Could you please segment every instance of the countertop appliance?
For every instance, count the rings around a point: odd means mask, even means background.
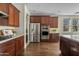
[[[41,39],[49,39],[49,26],[47,25],[42,25],[41,28]]]
[[[40,23],[30,23],[30,42],[40,42]]]

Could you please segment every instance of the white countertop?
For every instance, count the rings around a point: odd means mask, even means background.
[[[68,38],[72,40],[77,41],[79,42],[79,35],[71,35],[73,36],[69,35],[60,35],[63,37]]]
[[[6,42],[10,40],[12,40],[21,36],[23,36],[23,34],[21,35],[15,36],[11,38],[0,41],[0,44]]]

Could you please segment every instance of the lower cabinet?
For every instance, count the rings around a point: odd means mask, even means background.
[[[22,55],[24,50],[24,37],[23,36],[15,39],[16,43],[15,42],[16,46],[16,55]]]
[[[0,45],[0,56],[17,56],[22,55],[24,48],[24,37],[22,36],[20,37],[19,37],[15,39],[13,39],[9,41],[5,42],[1,44]]]
[[[63,37],[60,37],[60,44],[61,54],[64,56],[69,56],[70,54],[70,49],[69,51],[70,46],[69,48],[69,43],[67,39]]]
[[[49,42],[59,42],[59,33],[53,33],[55,34],[50,34],[49,37]]]
[[[4,43],[0,44],[0,56],[14,56],[15,54],[15,47],[14,49],[15,45],[15,41],[13,40],[9,40],[11,41],[8,41]]]
[[[62,37],[60,37],[60,47],[62,56],[79,56],[79,42],[75,41],[74,40]]]

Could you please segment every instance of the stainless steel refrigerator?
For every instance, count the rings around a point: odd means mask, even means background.
[[[40,23],[30,23],[30,42],[40,42]]]

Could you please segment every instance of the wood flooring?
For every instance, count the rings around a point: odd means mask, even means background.
[[[27,56],[59,56],[61,54],[59,45],[59,41],[58,43],[46,42],[42,42],[38,43],[30,43],[26,49],[25,50],[24,55]]]

